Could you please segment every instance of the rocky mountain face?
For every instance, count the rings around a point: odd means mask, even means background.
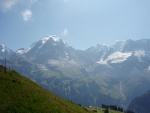
[[[150,90],[145,93],[137,97],[132,100],[128,107],[128,110],[131,110],[135,112],[136,113],[149,113],[150,109],[149,105],[150,107]]]
[[[62,97],[73,101],[84,106],[101,106],[101,104],[105,104],[110,105],[110,104],[117,105],[122,105],[122,107],[126,108],[132,99],[146,91],[149,90],[150,76],[150,40],[148,39],[139,40],[135,41],[131,40],[121,41],[117,41],[112,45],[99,45],[93,46],[85,50],[77,50],[69,46],[56,36],[47,36],[42,39],[36,42],[30,47],[27,49],[19,49],[16,54],[11,56],[8,60],[8,66],[12,69],[14,69],[36,82],[40,85],[46,89],[51,91]]]

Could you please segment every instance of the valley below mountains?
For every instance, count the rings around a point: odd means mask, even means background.
[[[32,44],[29,48],[25,49],[21,48],[15,52],[8,48],[4,45],[0,45],[0,64],[4,65],[4,58],[8,59],[7,60],[7,68],[9,68],[17,71],[21,74],[29,78],[44,88],[64,98],[72,101],[83,106],[101,106],[102,104],[111,105],[118,105],[126,108],[133,99],[138,96],[149,90],[150,90],[149,84],[150,84],[150,39],[144,39],[135,41],[133,40],[117,41],[111,45],[99,45],[93,46],[85,50],[77,50],[63,42],[63,40],[55,36],[45,36],[44,38]]]

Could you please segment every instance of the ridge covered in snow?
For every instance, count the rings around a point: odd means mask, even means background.
[[[10,51],[5,45],[1,44],[0,47],[1,52],[9,52]]]
[[[28,52],[29,51],[39,43],[39,48],[38,46],[39,49],[43,47],[43,45],[47,43],[47,41],[51,40],[52,42],[53,40],[55,46],[57,42],[58,43],[61,39],[56,36],[57,35],[52,35],[48,36],[49,35],[46,36],[40,40],[31,44],[31,46],[26,49],[22,48],[17,50],[16,53],[19,54],[23,54]]]
[[[53,36],[45,36],[42,40],[41,38],[42,44],[44,44],[50,39],[51,39],[56,42],[57,42],[61,39],[59,38],[55,35],[51,35]]]
[[[122,41],[117,40],[117,41],[109,47],[114,48],[115,51],[122,51],[127,42],[126,40],[120,40]]]
[[[16,53],[21,55],[22,54],[26,52],[27,52],[27,50],[23,48],[21,48],[17,50]]]
[[[126,53],[120,52],[117,52],[113,53],[110,55],[104,60],[105,59],[99,59],[101,60],[96,63],[103,64],[107,64],[108,62],[113,63],[120,63],[125,61],[133,54],[130,52],[124,52]]]
[[[93,57],[93,61],[97,62],[99,64],[118,63],[121,63],[125,61],[130,57],[133,55],[135,57],[140,61],[142,61],[142,58],[146,56],[144,55],[149,55],[150,57],[150,52],[147,52],[150,44],[150,40],[142,39],[144,40],[139,40],[135,41],[131,40],[125,40],[117,41],[113,44],[112,45],[98,44],[89,48],[86,50],[85,51],[87,56],[92,57]],[[32,44],[29,48],[25,49],[22,48],[17,50],[16,53],[21,55],[24,54],[28,53],[29,51],[34,52],[35,55],[37,52],[42,52],[44,48],[45,49],[51,47],[57,49],[61,48],[59,46],[63,47],[63,43],[66,47],[68,47],[66,43],[64,42],[59,38],[55,35],[48,35],[46,36],[40,40]],[[8,51],[10,50],[3,45],[1,45],[0,48],[1,52]],[[63,53],[62,51],[61,54]],[[66,56],[68,56],[67,54]]]
[[[125,61],[130,57],[133,55],[134,58],[135,56],[138,60],[138,61],[142,62],[143,57],[149,56],[150,58],[150,50],[147,48],[150,48],[150,41],[148,38],[147,40],[145,39],[135,41],[128,39],[130,40],[117,41],[113,44],[109,46],[105,46],[107,47],[106,51],[104,51],[97,61],[98,64],[102,64],[115,63],[121,63]],[[101,47],[96,46],[98,47],[94,49],[97,50],[98,50],[97,53],[98,55],[102,49],[101,48]]]
[[[49,40],[53,40],[54,41],[54,45],[58,45],[56,43],[60,41],[60,37],[59,39],[56,35],[51,35],[53,36],[46,36],[42,39],[40,40],[42,44],[38,47],[40,48]]]
[[[7,58],[13,54],[14,53],[16,53],[10,49],[3,44],[1,44],[0,47],[0,58],[5,58],[3,57]]]

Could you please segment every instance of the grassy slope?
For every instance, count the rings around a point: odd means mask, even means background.
[[[0,66],[0,113],[16,112],[17,113],[88,113],[89,111],[67,100],[62,99],[55,95],[43,89],[35,83],[28,79],[24,77],[19,75],[17,72],[13,71],[7,71],[7,74],[3,74],[3,68],[4,67]]]

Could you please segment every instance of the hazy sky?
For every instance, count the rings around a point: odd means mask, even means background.
[[[111,44],[118,40],[122,40],[131,39],[135,40],[142,39],[150,39],[150,0],[0,0],[0,44],[3,44],[10,48],[14,50],[21,48],[26,48],[34,42],[39,40],[47,35],[56,35],[62,39],[70,45],[78,49],[85,49],[93,45],[100,44]]]

